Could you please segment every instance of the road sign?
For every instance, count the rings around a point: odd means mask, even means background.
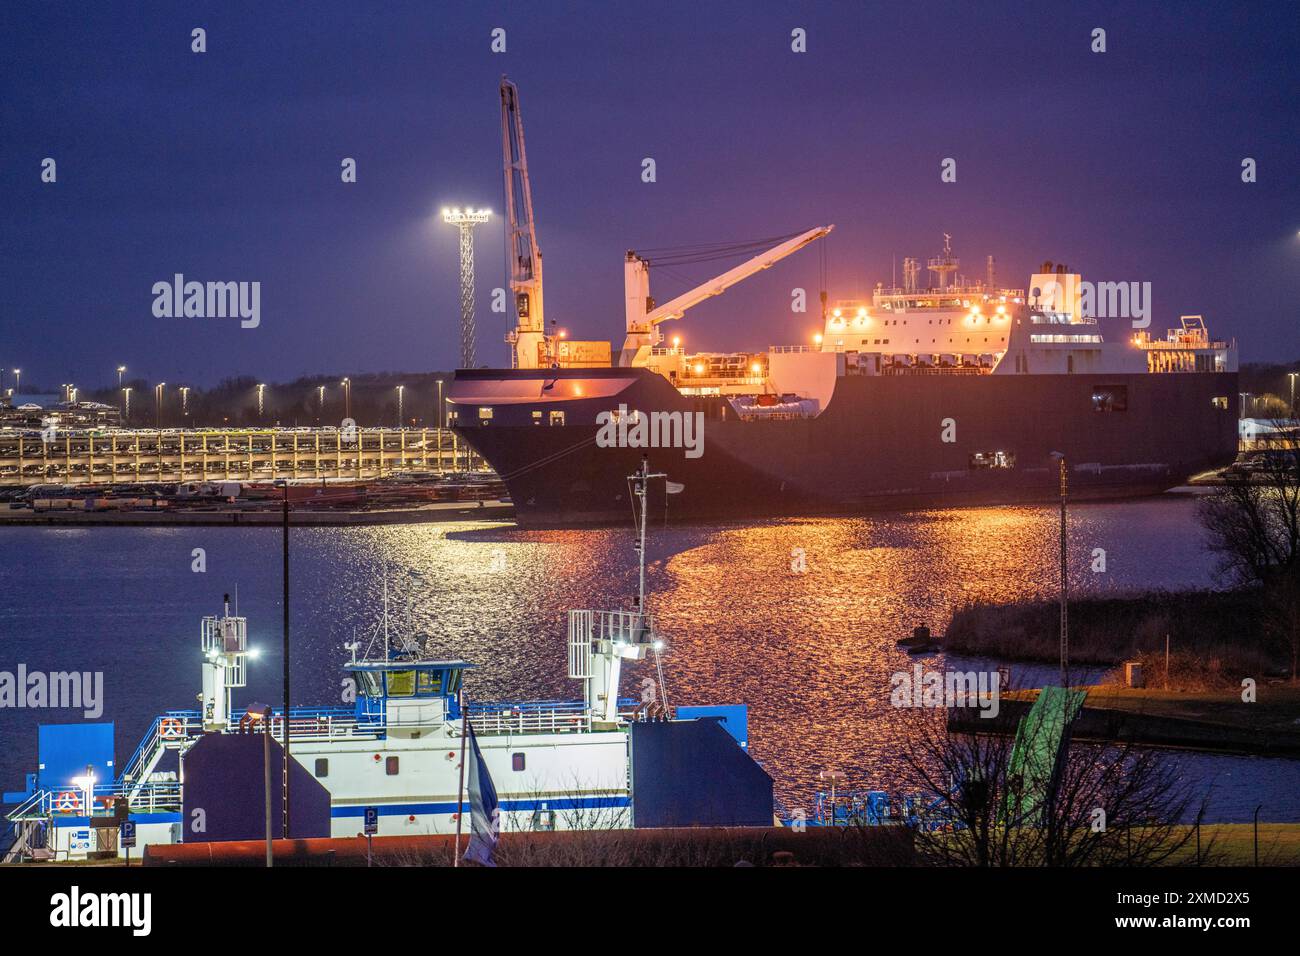
[[[125,848],[136,846],[136,823],[128,820],[121,823],[119,827],[121,846]]]
[[[376,807],[366,807],[364,811],[364,833],[368,836],[377,834],[378,828],[378,811]]]

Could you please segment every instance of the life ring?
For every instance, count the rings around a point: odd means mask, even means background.
[[[70,812],[78,808],[79,802],[78,796],[72,792],[65,791],[59,794],[55,803],[56,809],[61,812]]]
[[[184,736],[184,725],[179,719],[173,718],[165,718],[161,724],[160,733],[163,738],[172,739],[178,738]]]

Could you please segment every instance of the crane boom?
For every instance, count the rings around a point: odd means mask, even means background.
[[[522,120],[517,87],[503,74],[500,86],[505,207],[507,211],[506,240],[511,284],[517,317],[516,327],[506,335],[506,340],[512,347],[512,367],[537,368],[546,364],[543,303],[542,258],[537,242]]]
[[[662,339],[657,327],[663,322],[682,317],[686,310],[706,299],[720,294],[736,283],[775,264],[784,258],[831,232],[835,226],[831,224],[810,229],[701,284],[657,308],[649,294],[649,270],[651,263],[632,251],[628,251],[625,262],[626,338],[620,358],[620,365],[644,365],[645,353]]]

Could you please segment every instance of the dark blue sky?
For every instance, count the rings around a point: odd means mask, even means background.
[[[1300,357],[1299,11],[1295,3],[956,4],[752,3],[524,4],[372,3],[4,3],[0,15],[0,367],[23,367],[25,382],[107,384],[122,361],[134,376],[204,385],[239,372],[273,380],[305,373],[448,368],[458,353],[456,233],[433,218],[444,203],[502,206],[497,81],[504,71],[519,83],[545,270],[547,315],[580,337],[622,339],[622,254],[627,248],[751,239],[834,221],[827,249],[831,297],[850,296],[890,277],[891,257],[933,255],[948,230],[968,276],[981,277],[986,253],[998,257],[1000,279],[1020,285],[1043,258],[1066,262],[1090,279],[1152,281],[1156,327],[1200,311],[1217,334],[1237,336],[1246,360]],[[676,328],[694,348],[728,350],[804,341],[815,322],[789,313],[791,287],[819,288],[815,247],[696,309]],[[262,326],[243,331],[234,320],[153,318],[151,285],[179,271],[191,279],[261,281]],[[478,230],[479,360],[506,363],[503,318],[488,311],[488,290],[504,283],[501,221]],[[808,30],[808,54],[790,53],[791,28]],[[207,28],[208,53],[190,53],[190,29]],[[341,158],[357,158],[359,183],[340,182]],[[489,52],[490,30],[506,28],[508,53]],[[653,289],[662,302],[684,286],[658,276]],[[1241,158],[1257,159],[1258,183],[1241,183]],[[939,162],[957,158],[957,183],[940,183]],[[40,162],[57,159],[58,184],[40,183]],[[1090,52],[1090,30],[1105,27],[1109,52]],[[658,182],[640,182],[640,161],[656,158]],[[710,267],[679,270],[703,280]]]

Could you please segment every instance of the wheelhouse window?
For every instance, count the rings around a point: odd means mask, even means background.
[[[420,670],[417,676],[417,695],[422,696],[436,696],[442,694],[443,682],[443,670]]]
[[[314,762],[314,776],[318,778],[324,778],[328,776],[329,763],[327,758],[317,758]]]
[[[481,424],[485,425],[490,423],[493,417],[494,411],[492,407],[480,407],[478,410],[478,416]]]
[[[1103,412],[1127,411],[1127,385],[1096,385],[1092,391],[1092,405],[1094,411]]]
[[[416,672],[412,670],[404,670],[402,671],[388,671],[387,676],[387,692],[389,697],[411,697],[415,695]]]

